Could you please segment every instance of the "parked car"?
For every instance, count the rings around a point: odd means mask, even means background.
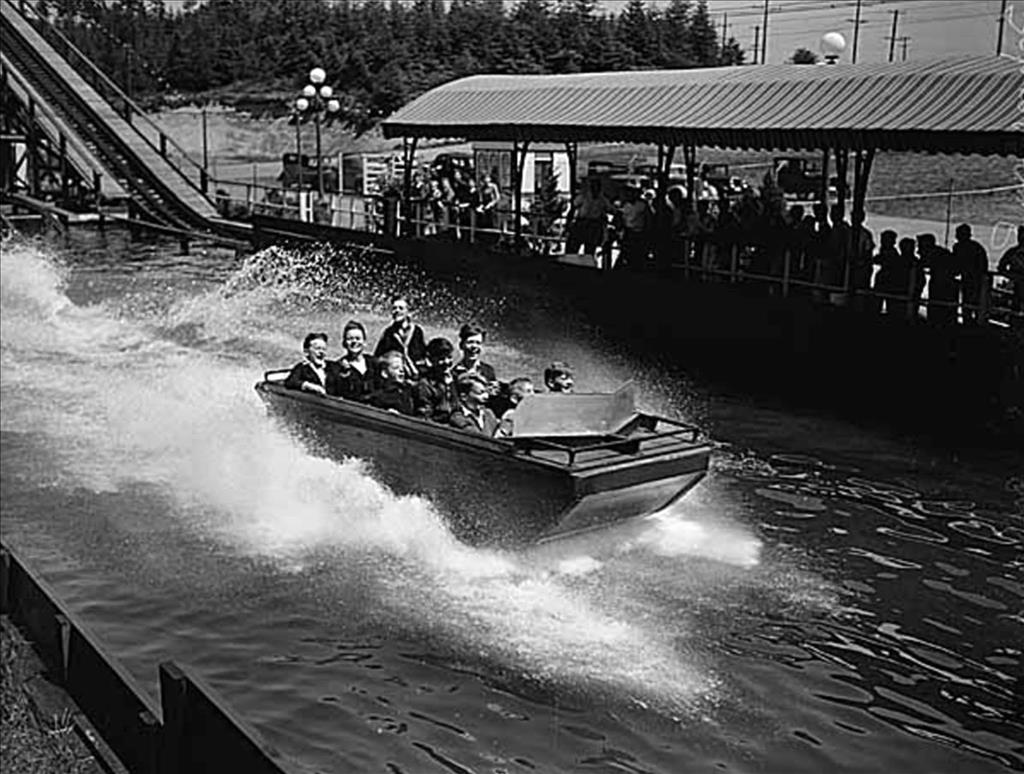
[[[815,198],[821,193],[823,172],[821,159],[799,157],[779,157],[774,159],[773,166],[776,183],[785,195],[791,195],[800,198]],[[831,176],[829,180],[829,190],[835,189],[838,182],[838,176]]]
[[[303,153],[300,160],[298,154],[289,152],[282,155],[282,169],[277,178],[283,187],[299,186],[300,174],[301,169],[302,188],[316,188],[318,184],[318,168],[316,158]],[[334,192],[338,191],[338,172],[335,159],[327,157],[321,159],[325,191]]]
[[[728,164],[720,163],[703,163],[701,167],[700,178],[708,184],[714,186],[722,198],[738,198],[751,189],[750,185],[746,180],[730,174],[730,168]]]
[[[465,181],[475,176],[474,163],[474,157],[472,153],[460,152],[445,152],[437,155],[431,164],[431,173],[434,178],[446,177],[451,178],[457,170]]]

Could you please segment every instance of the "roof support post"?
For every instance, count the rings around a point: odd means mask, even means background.
[[[578,143],[571,141],[566,141],[565,145],[569,169],[569,188],[570,202],[574,201],[577,192],[578,186],[577,172],[576,168],[578,157]]]
[[[672,262],[671,247],[672,242],[670,232],[671,224],[667,207],[667,195],[669,176],[669,171],[673,162],[676,147],[673,143],[666,146],[659,144],[658,149],[658,171],[656,185],[657,194],[654,205],[655,239],[654,251],[656,264],[664,268],[670,267]]]
[[[402,223],[402,234],[410,237],[419,226],[408,221],[414,215],[412,205],[412,175],[418,138],[413,138],[403,137],[403,186],[402,209],[404,216]],[[340,189],[340,174],[339,176],[339,191]]]
[[[875,153],[874,147],[856,152],[854,170],[854,182],[853,203],[852,207],[854,211],[864,212],[867,186]]]
[[[822,176],[820,194],[820,201],[825,207],[827,212],[829,201],[829,172],[830,150],[827,146],[823,149],[822,164]]]
[[[521,145],[518,140],[513,140],[511,159],[512,163],[513,195],[513,209],[515,244],[519,246],[522,234],[522,188],[523,172],[529,141],[523,141]]]
[[[845,149],[841,150],[837,149],[835,151],[836,160],[837,186],[837,200],[836,205],[842,213],[845,213],[845,209],[847,193],[847,175],[849,163],[849,152]]]
[[[696,207],[697,196],[696,193],[696,147],[693,143],[684,143],[683,148],[684,160],[686,168],[687,190],[687,207],[688,211],[694,211]]]

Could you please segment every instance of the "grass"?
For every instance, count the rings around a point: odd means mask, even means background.
[[[44,720],[38,717],[24,688],[24,683],[38,672],[38,662],[29,643],[7,618],[3,617],[0,621],[0,738],[0,753],[4,774],[75,774],[96,771],[92,757],[87,755],[75,731],[67,711]]]

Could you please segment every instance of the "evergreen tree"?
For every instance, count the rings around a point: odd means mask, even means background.
[[[816,64],[818,61],[818,56],[812,51],[806,48],[800,47],[793,52],[790,61],[794,64]]]
[[[698,0],[697,7],[693,10],[690,22],[690,34],[695,66],[713,66],[719,64],[719,48],[718,35],[712,23],[708,12],[706,0]]]
[[[661,27],[663,31],[664,66],[668,68],[686,68],[694,66],[695,60],[691,33],[690,8],[690,0],[672,0],[664,13]]]
[[[656,47],[656,35],[651,13],[646,6],[645,0],[629,0],[618,19],[618,35],[623,45],[633,52],[633,64],[639,68],[645,68],[653,66],[655,62]]]

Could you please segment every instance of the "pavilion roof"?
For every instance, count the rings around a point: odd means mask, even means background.
[[[994,56],[960,56],[938,59],[879,64],[775,65],[548,75],[482,75],[459,79],[427,91],[382,123],[385,137],[462,138],[469,140],[612,141],[758,149],[817,149],[825,147],[975,154],[1024,155],[1024,112],[1020,103],[1024,74],[1018,60]]]

